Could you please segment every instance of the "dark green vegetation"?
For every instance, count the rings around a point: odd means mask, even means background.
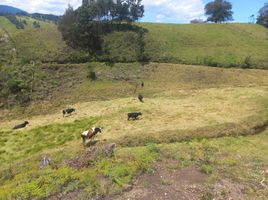
[[[16,15],[6,15],[5,17],[13,24],[15,25],[17,29],[24,29],[24,24],[25,26],[27,22],[25,21],[19,21],[16,17]]]
[[[136,21],[143,16],[144,10],[144,6],[140,4],[142,0],[127,0],[129,1],[119,0],[115,1],[111,0],[105,0],[107,1],[99,0],[93,1],[85,0],[79,8],[75,10],[71,7],[68,8],[62,18],[59,22],[58,28],[67,44],[74,48],[78,48],[83,49],[95,55],[102,54],[102,40],[103,36],[110,33],[114,31],[121,31],[132,30],[134,29],[140,32],[139,27],[134,27],[130,23]]]
[[[268,27],[268,3],[265,3],[263,7],[259,10],[259,15],[257,19],[257,23],[262,25],[266,27],[267,29]]]
[[[214,0],[214,1],[207,3],[205,7],[205,14],[209,16],[207,20],[212,22],[219,23],[233,20],[232,14],[233,16],[232,8],[232,4],[229,2],[225,0]]]

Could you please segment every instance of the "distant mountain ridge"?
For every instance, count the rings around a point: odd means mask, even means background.
[[[15,7],[4,5],[0,5],[0,14],[21,14],[26,15],[29,14],[25,11]]]
[[[0,16],[15,15],[19,15],[31,17],[38,20],[48,20],[56,22],[60,19],[60,16],[55,15],[51,14],[33,13],[31,14],[25,11],[15,7],[4,5],[0,5]]]

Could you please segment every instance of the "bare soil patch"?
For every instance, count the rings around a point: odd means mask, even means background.
[[[205,190],[204,184],[207,179],[207,175],[204,174],[193,168],[185,168],[181,169],[177,168],[179,164],[174,161],[169,160],[165,160],[160,163],[155,163],[151,171],[140,176],[135,182],[131,191],[125,193],[121,196],[113,199],[119,200],[123,200],[127,199],[132,200],[175,200],[173,199],[182,200],[197,200],[201,198]]]
[[[244,191],[245,191],[244,186],[231,180],[226,179],[222,179],[214,183],[209,183],[209,176],[192,167],[180,168],[180,164],[176,161],[172,160],[161,160],[163,161],[154,163],[151,171],[144,174],[138,177],[136,181],[133,185],[131,190],[124,193],[121,196],[104,198],[106,200],[167,200],[191,200],[210,199],[218,200],[235,199],[240,200],[245,199]]]

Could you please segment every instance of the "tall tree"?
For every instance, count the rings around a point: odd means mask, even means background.
[[[209,16],[207,20],[212,22],[219,23],[233,20],[233,16],[232,18],[233,13],[232,9],[232,5],[230,2],[223,0],[214,0],[214,1],[207,3],[205,7],[205,14]]]
[[[77,38],[77,32],[76,34],[77,26],[76,22],[77,20],[77,15],[71,6],[69,5],[65,12],[65,13],[59,22],[58,27],[59,30],[62,34],[63,38],[67,43],[68,45],[73,46],[79,41],[79,38]]]
[[[257,23],[262,25],[268,28],[268,3],[265,3],[263,7],[259,10],[259,15],[257,19]]]
[[[81,48],[86,50],[92,53],[98,53],[101,49],[102,36],[114,30],[117,30],[121,22],[132,22],[136,21],[143,16],[144,8],[141,4],[142,0],[82,0],[82,6],[75,10],[69,6],[59,23],[58,28],[62,34],[64,40],[71,46],[75,48]]]

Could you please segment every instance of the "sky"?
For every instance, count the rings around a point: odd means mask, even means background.
[[[204,5],[213,0],[143,0],[142,2],[145,7],[145,16],[139,21],[146,22],[176,23],[189,23],[190,20],[199,18],[206,19],[206,17],[204,14]],[[41,13],[49,13],[58,15],[62,15],[69,4],[76,8],[80,6],[82,0],[0,0],[0,5],[8,5],[12,6],[17,7],[30,13],[38,12]],[[259,9],[265,4],[263,3],[268,3],[268,0],[229,0],[233,6],[234,18],[234,22],[249,22],[249,16],[253,14],[257,16]]]

